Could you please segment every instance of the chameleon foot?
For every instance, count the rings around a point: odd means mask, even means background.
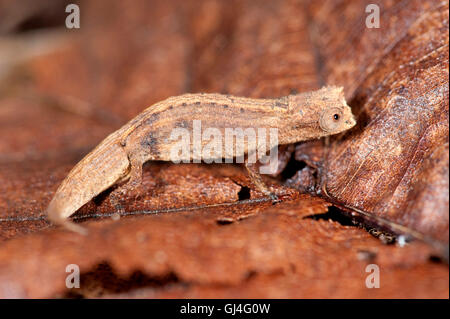
[[[125,213],[125,209],[124,208],[121,204],[116,204],[118,205],[114,205],[114,212],[117,214],[121,214]]]
[[[281,202],[281,198],[280,200],[279,197],[274,193],[270,192],[268,195],[271,200],[272,200],[272,204],[274,205],[280,202]]]

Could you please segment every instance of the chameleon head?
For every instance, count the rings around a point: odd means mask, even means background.
[[[294,122],[292,128],[298,128],[298,134],[305,134],[305,139],[326,136],[341,133],[351,128],[356,125],[356,121],[352,113],[351,109],[346,102],[342,87],[328,86],[316,91],[291,96],[290,104],[291,118]]]
[[[345,131],[351,128],[356,125],[356,120],[355,120],[350,107],[347,104],[344,95],[342,87],[326,87],[321,89],[327,94],[327,99],[323,102],[325,102],[319,116],[319,125],[322,130],[328,135],[335,134]]]

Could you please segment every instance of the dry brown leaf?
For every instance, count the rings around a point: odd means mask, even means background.
[[[358,16],[353,15],[355,10],[364,8],[365,3],[341,2],[337,4],[332,1],[313,6],[311,11],[316,28],[315,40],[318,44],[324,63],[323,74],[327,83],[344,85],[353,110],[358,114],[358,126],[346,135],[331,139],[329,147],[325,149],[317,144],[313,147],[298,146],[297,159],[311,161],[320,167],[318,192],[332,201],[359,209],[386,220],[370,219],[378,223],[390,226],[393,231],[409,233],[446,243],[443,248],[448,250],[449,228],[449,143],[448,116],[449,112],[448,51],[449,36],[448,15],[448,2],[436,1],[385,2],[381,7],[381,29],[367,29]],[[336,37],[323,37],[322,34],[330,34],[336,25],[344,25]],[[340,15],[331,15],[334,10],[339,10]],[[390,222],[410,228],[406,230]]]

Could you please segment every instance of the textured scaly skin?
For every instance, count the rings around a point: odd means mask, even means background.
[[[210,127],[220,129],[223,138],[225,128],[278,128],[278,145],[293,143],[322,137],[342,132],[354,126],[355,122],[350,108],[346,103],[342,88],[334,87],[325,87],[319,90],[275,99],[256,99],[217,94],[187,94],[169,98],[153,105],[106,138],[74,167],[58,188],[47,209],[48,216],[51,221],[77,232],[86,233],[84,228],[68,221],[68,217],[97,195],[119,182],[128,181],[125,187],[135,188],[141,182],[142,166],[145,162],[153,160],[171,161],[170,151],[176,142],[169,138],[174,128],[185,128],[192,132],[193,120],[201,120],[202,130]],[[246,143],[241,154],[235,149],[227,149],[223,140],[223,154],[232,154],[236,157],[254,151]],[[194,156],[191,138],[190,154],[186,160],[192,160]],[[339,113],[339,121],[332,118],[335,112]],[[210,141],[202,141],[202,147]],[[261,181],[254,181],[261,187]],[[277,145],[268,145],[269,149]],[[254,179],[254,174],[249,175]]]

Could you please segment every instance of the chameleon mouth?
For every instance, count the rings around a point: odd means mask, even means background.
[[[351,127],[355,126],[356,125],[356,121],[353,116],[351,118],[345,121],[345,123]]]

